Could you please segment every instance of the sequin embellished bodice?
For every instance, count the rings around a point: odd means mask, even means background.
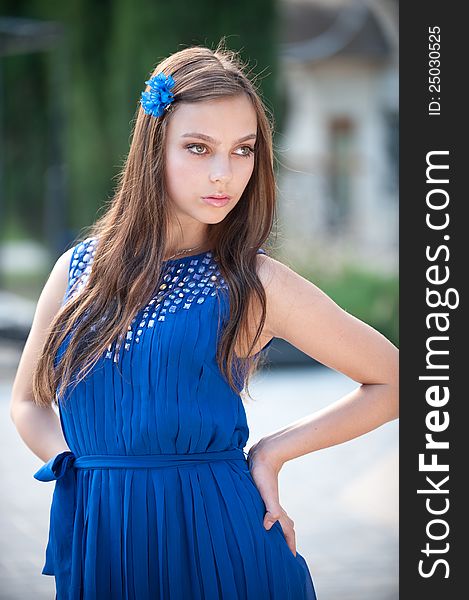
[[[117,362],[119,358],[119,351],[122,345],[128,351],[132,343],[140,343],[141,337],[144,333],[145,328],[153,328],[156,322],[164,321],[178,310],[189,310],[193,304],[199,305],[205,302],[206,298],[218,296],[219,290],[228,289],[210,250],[196,255],[174,260],[164,261],[164,273],[157,291],[144,308],[132,321],[124,340],[122,334],[115,344],[111,344],[108,348],[105,357]],[[96,238],[88,238],[74,249],[70,265],[69,284],[64,300],[78,294],[86,284],[91,272],[92,263],[96,250]],[[92,330],[97,328],[93,325]]]
[[[126,334],[110,344],[86,378],[67,394],[66,404],[72,408],[62,415],[68,443],[80,453],[120,453],[191,452],[243,447],[249,435],[241,398],[228,384],[216,362],[217,345],[228,310],[227,285],[210,250],[202,254],[166,261],[153,297],[135,316]],[[63,301],[80,292],[86,283],[91,272],[96,243],[92,237],[76,245],[71,258],[69,284]],[[110,437],[97,434],[82,436],[83,422],[94,428],[95,420],[107,422]]]

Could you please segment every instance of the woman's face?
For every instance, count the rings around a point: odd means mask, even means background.
[[[166,183],[173,210],[182,224],[190,227],[196,222],[200,224],[213,224],[221,222],[238,202],[252,174],[254,165],[254,147],[257,129],[257,120],[255,110],[247,94],[240,95],[192,103],[181,102],[170,118],[167,129],[166,154]],[[228,202],[203,200],[212,195],[228,195]]]

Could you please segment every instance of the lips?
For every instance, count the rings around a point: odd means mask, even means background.
[[[230,197],[226,195],[221,196],[219,195],[214,195],[216,196],[211,196],[203,197],[204,202],[213,206],[219,207],[223,207],[224,206],[230,201]]]

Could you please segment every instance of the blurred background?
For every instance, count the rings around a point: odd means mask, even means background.
[[[45,487],[31,477],[41,464],[20,439],[9,417],[10,389],[39,295],[56,259],[97,216],[113,193],[115,181],[129,147],[131,123],[145,81],[161,58],[184,47],[203,44],[213,48],[224,35],[229,47],[239,51],[257,75],[264,101],[274,114],[279,223],[271,241],[272,254],[328,293],[344,309],[371,325],[398,346],[398,4],[397,0],[241,0],[235,3],[211,0],[164,2],[157,0],[47,0],[0,0],[0,408],[2,412],[0,466],[3,486],[0,504],[0,599],[53,598],[53,578],[41,575],[47,532],[52,485]],[[281,502],[295,522],[298,550],[308,562],[320,600],[389,600],[398,598],[398,423],[394,421],[353,441],[287,463],[280,474]],[[279,339],[269,349],[268,362],[250,387],[255,400],[245,403],[251,431],[249,446],[265,434],[330,403],[356,387],[357,383],[311,359]]]

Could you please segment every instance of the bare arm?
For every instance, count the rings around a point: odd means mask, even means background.
[[[10,407],[10,415],[18,432],[25,443],[35,454],[45,462],[57,454],[69,449],[63,436],[59,418],[52,406],[45,408],[37,406],[33,401],[32,386],[32,377],[40,352],[53,319],[60,308],[67,286],[69,265],[73,249],[70,249],[59,257],[52,270],[39,298],[30,332],[22,353],[13,385]]]
[[[350,440],[374,429],[381,425],[398,417],[398,350],[390,341],[373,328],[345,311],[316,286],[283,264],[268,257],[261,257],[259,275],[266,289],[268,312],[266,323],[269,335],[282,338],[323,364],[348,376],[361,384],[357,389],[328,406],[305,417],[263,438],[258,458],[265,452],[269,461],[277,464],[279,469],[284,462],[311,452]]]
[[[361,384],[357,389],[328,406],[269,434],[251,447],[248,456],[249,469],[265,504],[264,527],[268,530],[279,520],[290,550],[296,555],[296,537],[293,521],[280,504],[279,497],[278,475],[284,463],[297,457],[350,440],[398,417],[398,350],[390,341],[373,328],[346,312],[321,290],[285,265],[267,256],[258,256],[258,274],[265,288],[267,300],[267,314],[263,334],[265,338],[279,337],[287,341],[321,363],[348,376]]]

